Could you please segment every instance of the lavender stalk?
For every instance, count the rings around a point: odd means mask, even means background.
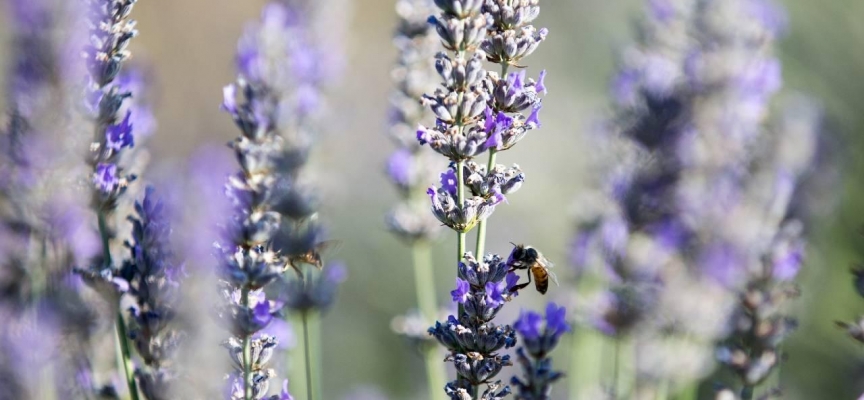
[[[259,345],[272,350],[276,340],[266,335],[252,336],[276,317],[284,317],[285,310],[299,314],[303,324],[307,398],[319,398],[321,381],[318,342],[318,317],[333,303],[338,286],[345,278],[344,267],[334,263],[325,267],[321,252],[329,245],[318,219],[319,200],[303,172],[315,137],[311,123],[320,107],[320,89],[328,77],[326,72],[334,69],[332,54],[316,44],[304,15],[312,6],[273,2],[264,8],[261,23],[248,29],[240,41],[238,55],[240,75],[237,84],[226,88],[223,108],[232,114],[243,135],[232,144],[241,166],[241,174],[229,180],[229,195],[234,199],[238,213],[234,223],[238,232],[230,237],[237,252],[253,254],[260,266],[231,265],[227,277],[249,275],[247,282],[226,280],[236,294],[232,305],[260,320],[236,334],[229,348],[237,355],[237,373],[243,375],[244,389],[234,397],[262,398],[267,392],[266,379],[274,373],[264,366],[273,351],[268,349],[267,360],[255,355]],[[275,300],[265,301],[263,287],[272,283],[278,295]],[[243,96],[243,103],[236,102],[238,92]],[[227,259],[237,258],[226,251]]]
[[[786,319],[770,311],[791,293],[789,283],[800,263],[800,224],[787,212],[799,175],[809,166],[814,130],[806,123],[765,126],[768,100],[780,87],[780,65],[770,52],[783,19],[770,1],[647,1],[648,17],[643,26],[641,42],[625,55],[623,69],[614,82],[617,118],[608,125],[610,136],[623,138],[620,148],[627,158],[608,174],[607,191],[611,204],[586,223],[575,243],[578,264],[599,266],[609,287],[596,314],[589,317],[597,328],[618,340],[629,336],[636,342],[636,396],[680,390],[710,371],[713,343],[728,338],[717,352],[720,362],[738,370],[745,396],[769,374],[777,360],[774,347],[764,345],[788,332]],[[770,335],[750,330],[770,326]],[[798,110],[795,115],[811,117],[814,112]],[[665,356],[675,351],[675,361]]]
[[[134,94],[115,82],[124,62],[131,56],[126,49],[131,39],[137,35],[134,22],[128,18],[137,0],[91,0],[86,3],[90,8],[90,33],[91,43],[84,51],[89,71],[88,104],[95,117],[95,134],[87,162],[93,169],[93,206],[96,211],[103,252],[98,274],[104,277],[116,276],[118,268],[113,263],[110,244],[116,229],[107,222],[117,207],[118,201],[126,191],[129,183],[135,179],[135,175],[124,173],[127,156],[124,149],[134,147],[132,119],[132,110],[123,103]],[[127,386],[131,397],[135,400],[139,398],[129,347],[126,323],[118,305],[118,315],[116,321],[116,330],[120,346],[119,363],[123,365]]]
[[[429,17],[444,46],[452,54],[438,53],[434,66],[444,82],[435,92],[423,96],[423,103],[437,116],[433,127],[420,126],[417,134],[418,141],[451,160],[449,169],[441,175],[440,188],[429,188],[433,214],[439,221],[457,232],[457,248],[459,263],[457,289],[451,293],[458,306],[457,315],[449,317],[445,325],[439,322],[428,331],[452,353],[446,360],[453,362],[457,370],[457,379],[446,386],[445,391],[452,399],[498,399],[510,393],[510,388],[493,379],[503,368],[511,364],[508,356],[499,356],[496,351],[515,345],[515,336],[510,325],[495,325],[492,320],[503,305],[529,283],[517,284],[519,277],[512,271],[529,269],[538,277],[537,288],[544,294],[554,276],[547,269],[552,265],[536,249],[520,245],[515,248],[506,262],[499,255],[478,253],[479,261],[465,249],[465,234],[488,218],[505,197],[521,187],[525,177],[517,165],[509,168],[494,163],[496,152],[511,148],[531,130],[539,127],[540,93],[545,91],[542,72],[538,81],[526,78],[524,72],[500,77],[483,69],[483,59],[506,66],[514,65],[533,52],[546,36],[546,29],[538,31],[528,24],[539,15],[538,0],[517,1],[444,0],[435,2],[442,13]],[[491,152],[490,163],[484,167],[471,159],[487,151]],[[477,249],[482,251],[485,246],[485,229],[478,234]],[[529,108],[532,112],[527,117],[522,113]],[[481,393],[480,385],[486,385],[487,389]]]
[[[563,377],[563,373],[553,370],[550,354],[557,345],[562,335],[571,330],[569,325],[566,321],[565,309],[551,302],[546,306],[545,325],[543,316],[533,312],[524,312],[514,324],[514,328],[522,338],[523,346],[517,349],[517,359],[522,369],[522,377],[514,376],[511,381],[517,391],[515,398],[519,400],[546,400],[550,399],[552,384]]]

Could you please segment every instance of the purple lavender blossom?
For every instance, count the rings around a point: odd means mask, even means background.
[[[552,383],[563,377],[562,373],[552,370],[551,358],[548,356],[555,347],[563,333],[571,331],[566,321],[566,312],[563,307],[559,307],[554,303],[549,303],[546,308],[545,325],[544,319],[540,314],[530,311],[523,311],[518,320],[514,323],[514,327],[523,340],[523,346],[517,349],[517,359],[523,371],[522,377],[515,376],[510,380],[516,389],[515,399],[530,400],[549,399]]]
[[[469,299],[470,295],[470,286],[468,282],[458,278],[456,280],[456,288],[451,293],[452,301],[455,303],[464,304]]]
[[[786,212],[797,178],[809,162],[810,149],[797,149],[803,157],[793,156],[778,135],[764,128],[768,101],[781,87],[780,65],[770,52],[779,19],[770,0],[715,1],[700,2],[647,0],[648,16],[640,29],[641,41],[624,55],[622,71],[612,84],[618,115],[610,130],[621,134],[635,146],[636,161],[626,167],[626,180],[608,185],[616,189],[608,197],[615,202],[605,214],[585,224],[574,244],[574,258],[580,263],[599,261],[613,301],[602,315],[603,329],[620,337],[637,332],[642,336],[669,337],[667,325],[656,321],[674,321],[676,332],[690,332],[687,337],[707,346],[732,331],[732,337],[721,348],[732,356],[719,360],[740,374],[745,389],[761,382],[774,365],[759,364],[758,355],[736,358],[751,351],[736,346],[747,333],[734,327],[757,326],[759,322],[747,320],[745,316],[760,314],[747,307],[770,307],[770,304],[743,304],[726,327],[696,323],[674,304],[689,303],[679,287],[699,285],[704,293],[718,293],[714,312],[722,322],[729,313],[725,305],[738,293],[773,293],[794,277],[801,263],[799,232],[789,233],[794,223]],[[685,373],[655,366],[644,374],[660,380],[684,379]],[[729,221],[761,220],[753,226]],[[788,332],[786,322],[777,322],[778,331]],[[759,348],[771,355],[775,345],[766,345]],[[752,151],[760,144],[771,150]]]

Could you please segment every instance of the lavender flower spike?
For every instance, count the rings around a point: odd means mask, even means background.
[[[609,126],[612,135],[624,137],[631,164],[617,167],[606,186],[612,206],[592,222],[587,220],[577,242],[577,260],[587,260],[592,247],[609,287],[605,309],[593,318],[600,329],[622,340],[635,335],[639,340],[637,372],[644,381],[655,381],[658,389],[670,382],[688,382],[710,372],[712,353],[741,378],[741,396],[747,400],[779,360],[775,345],[795,325],[776,311],[779,303],[795,294],[791,282],[800,265],[802,226],[788,210],[799,177],[810,163],[818,113],[809,105],[794,105],[796,120],[767,125],[767,101],[780,87],[779,64],[770,51],[778,33],[776,8],[770,0],[685,1],[647,2],[648,16],[641,29],[641,41],[625,55],[622,72],[613,84],[618,116]],[[681,355],[672,360],[667,356],[673,348]],[[712,348],[719,340],[723,343],[715,353]]]
[[[165,204],[155,197],[153,187],[147,187],[143,201],[135,205],[137,216],[128,217],[132,225],[132,243],[127,243],[131,254],[119,274],[128,282],[129,294],[135,298],[136,306],[129,310],[132,322],[129,333],[146,367],[136,369],[136,375],[143,397],[149,400],[161,400],[172,398],[171,386],[177,374],[171,367],[175,353],[183,338],[183,334],[172,323],[177,310],[182,280],[185,274],[183,266],[175,260],[170,241],[171,229]]]
[[[552,370],[552,361],[549,354],[556,346],[563,334],[570,331],[570,327],[566,320],[565,309],[550,302],[546,308],[545,325],[543,317],[533,312],[523,312],[514,324],[514,328],[522,338],[524,345],[517,349],[517,359],[523,370],[523,377],[514,376],[511,381],[517,389],[516,399],[523,400],[544,400],[549,399],[552,383],[562,378],[564,374]]]
[[[220,310],[220,317],[233,336],[224,343],[236,371],[229,375],[228,396],[232,399],[290,399],[286,388],[282,394],[266,398],[274,371],[267,366],[277,342],[275,338],[261,333],[274,319],[282,316],[283,307],[305,314],[322,311],[332,304],[337,286],[345,277],[343,268],[327,266],[324,273],[316,272],[325,267],[320,252],[326,244],[321,226],[317,222],[318,198],[304,181],[302,172],[313,140],[309,124],[317,101],[307,101],[320,83],[314,70],[331,66],[322,49],[316,48],[303,18],[296,17],[302,11],[274,1],[264,7],[260,23],[248,27],[239,41],[237,63],[239,72],[237,82],[224,88],[222,109],[230,114],[240,131],[240,136],[230,144],[239,163],[240,171],[228,179],[226,193],[234,207],[234,213],[226,223],[223,240],[219,244],[221,288],[225,301]],[[276,295],[267,299],[268,292]]]

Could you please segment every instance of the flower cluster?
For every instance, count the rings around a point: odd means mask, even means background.
[[[143,201],[135,203],[136,216],[128,217],[132,225],[132,242],[127,244],[130,254],[120,271],[120,275],[128,284],[128,293],[135,299],[135,307],[130,309],[132,323],[129,330],[129,336],[147,368],[136,369],[136,377],[144,397],[151,400],[171,398],[171,384],[177,377],[172,367],[174,355],[184,335],[176,327],[175,319],[180,298],[181,281],[184,276],[183,265],[176,262],[170,241],[172,230],[165,204],[155,197],[153,187],[147,187]]]
[[[96,127],[88,162],[93,167],[94,204],[99,212],[109,212],[115,208],[118,197],[124,193],[129,182],[135,179],[135,175],[127,174],[122,164],[124,149],[131,148],[135,145],[135,137],[133,133],[132,110],[124,104],[133,94],[128,87],[124,87],[116,81],[124,62],[131,56],[127,48],[132,38],[136,36],[135,21],[128,18],[137,0],[89,0],[90,24],[90,42],[84,49],[89,75],[86,104],[93,114]]]
[[[522,368],[523,374],[521,378],[514,376],[511,382],[517,389],[516,399],[525,400],[538,400],[549,399],[552,383],[563,377],[563,374],[552,369],[552,361],[549,355],[556,346],[564,333],[570,331],[570,327],[566,320],[566,310],[551,302],[546,306],[545,325],[544,319],[540,314],[533,312],[523,312],[513,326],[517,333],[521,336],[523,345],[517,349],[517,360]]]
[[[237,60],[239,76],[236,84],[225,87],[222,108],[232,116],[242,134],[230,144],[242,170],[229,178],[226,191],[236,212],[225,228],[223,244],[219,244],[224,305],[220,314],[235,337],[224,343],[232,357],[236,373],[229,377],[230,398],[265,398],[274,372],[266,367],[276,345],[275,337],[259,333],[280,316],[283,307],[302,312],[325,310],[332,302],[338,285],[345,277],[341,267],[327,267],[327,272],[316,276],[314,271],[325,267],[320,253],[327,244],[323,239],[323,231],[317,220],[319,201],[317,195],[302,180],[302,169],[306,164],[312,140],[309,123],[320,104],[319,91],[321,69],[328,67],[324,52],[314,46],[302,18],[297,18],[300,10],[278,3],[270,3],[263,9],[261,22],[248,28],[239,43]],[[264,289],[268,286],[279,290],[277,299],[268,299]],[[282,276],[289,267],[296,271],[296,278]],[[274,397],[280,399],[287,397],[287,391]]]
[[[731,297],[768,287],[773,289],[793,276],[794,265],[772,266],[777,253],[801,240],[790,236],[800,226],[786,214],[797,180],[811,160],[815,113],[808,106],[793,106],[797,121],[787,114],[780,123],[765,127],[768,100],[780,88],[779,63],[770,52],[784,18],[770,1],[671,1],[647,1],[648,14],[639,44],[624,55],[622,70],[612,84],[618,115],[608,128],[626,140],[631,162],[609,174],[608,193],[615,205],[584,225],[574,245],[574,261],[579,264],[599,259],[610,286],[604,313],[596,320],[604,331],[621,336],[633,332],[655,338],[683,335],[705,347],[731,333],[738,339],[736,317],[726,327],[701,323],[664,298],[694,294],[684,288],[695,285],[717,296],[710,309],[715,321],[726,321]],[[693,368],[658,368],[662,354],[655,359],[640,356],[640,372],[655,380],[692,379]],[[692,362],[702,373],[707,373],[706,362]],[[705,350],[693,350],[696,354],[709,355]],[[658,376],[662,370],[676,376]],[[753,308],[741,302],[742,311]],[[600,257],[587,256],[595,251]]]
[[[458,400],[469,398],[475,398],[480,386],[486,384],[488,389],[478,398],[486,400],[499,399],[511,392],[509,387],[500,388],[500,381],[493,380],[503,367],[512,365],[509,355],[502,355],[498,352],[516,345],[515,331],[511,326],[494,324],[493,320],[506,302],[518,295],[515,290],[519,277],[511,269],[506,260],[497,255],[488,255],[480,262],[468,251],[459,266],[455,289],[451,293],[453,301],[458,304],[463,311],[457,317],[452,315],[444,322],[436,322],[435,326],[429,329],[429,333],[451,352],[445,360],[453,363],[458,375],[457,379],[446,386],[445,391],[451,399]],[[467,397],[473,393],[475,397]]]
[[[443,82],[432,94],[423,95],[423,102],[435,115],[436,121],[433,126],[420,126],[416,136],[421,144],[427,145],[453,162],[457,175],[462,176],[462,163],[489,150],[491,159],[484,173],[476,165],[470,168],[475,175],[471,180],[478,184],[500,181],[505,168],[494,163],[494,155],[497,151],[509,149],[525,136],[528,131],[539,127],[538,115],[541,105],[540,93],[546,92],[543,80],[545,72],[541,73],[538,81],[527,78],[525,72],[506,74],[507,69],[532,53],[548,34],[545,28],[538,31],[530,24],[539,14],[538,0],[514,2],[498,1],[454,1],[436,2],[443,13],[430,18],[445,48],[452,51],[452,56],[441,52],[435,56],[435,67]],[[457,231],[466,232],[488,217],[503,198],[503,193],[494,191],[497,185],[490,185],[465,197],[445,186],[429,190],[435,216],[443,223]],[[485,70],[483,60],[501,64],[503,76]]]
[[[427,21],[428,16],[433,12],[433,0],[400,0],[396,6],[399,21],[393,41],[399,51],[396,64],[391,74],[396,90],[390,95],[389,135],[398,147],[388,159],[386,167],[387,176],[399,191],[402,201],[387,216],[388,226],[397,236],[410,242],[433,240],[439,230],[439,223],[429,215],[422,193],[435,178],[434,157],[430,153],[423,151],[415,138],[416,126],[429,116],[429,112],[419,101],[424,93],[434,90],[435,72],[432,61],[438,40]]]

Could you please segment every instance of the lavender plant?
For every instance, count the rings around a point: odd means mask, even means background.
[[[136,144],[133,129],[132,108],[128,99],[133,96],[128,83],[118,79],[124,63],[131,56],[127,49],[131,39],[137,35],[136,24],[129,17],[137,0],[88,0],[89,40],[83,51],[88,73],[87,79],[85,105],[92,119],[93,136],[86,162],[92,168],[91,205],[97,217],[99,234],[102,246],[102,254],[93,260],[90,268],[79,272],[98,290],[106,294],[110,300],[117,305],[115,328],[119,344],[118,359],[124,370],[126,383],[130,396],[134,399],[140,398],[134,372],[127,325],[120,304],[121,295],[128,290],[128,284],[119,275],[122,263],[114,261],[112,253],[112,243],[117,231],[114,214],[130,183],[136,179],[136,175],[127,171],[133,167],[134,155],[128,151]]]
[[[459,260],[457,288],[451,295],[458,306],[457,316],[449,316],[447,323],[439,322],[428,331],[452,353],[446,358],[456,366],[457,379],[446,385],[445,391],[452,399],[501,398],[510,393],[510,389],[494,379],[504,366],[511,365],[509,356],[498,355],[498,351],[515,345],[515,335],[510,325],[497,325],[492,321],[502,307],[519,289],[513,256],[506,260],[495,254],[485,254],[485,221],[508,194],[517,191],[525,178],[518,166],[510,168],[495,163],[496,152],[511,148],[531,130],[539,127],[540,92],[545,92],[542,72],[539,81],[526,79],[524,72],[507,75],[507,69],[532,53],[546,37],[546,29],[537,30],[530,24],[539,14],[539,1],[436,1],[440,14],[429,17],[443,45],[452,54],[438,53],[434,66],[443,80],[441,87],[423,97],[423,104],[429,107],[436,116],[435,126],[419,126],[417,139],[451,161],[450,168],[441,175],[441,187],[428,189],[433,213],[438,220],[457,232],[457,256]],[[479,261],[465,247],[466,233],[479,225],[476,248]],[[483,59],[501,65],[502,75],[485,71]],[[471,160],[489,150],[489,161],[485,167]],[[531,114],[527,117],[522,113],[530,108]],[[486,385],[487,389],[480,393],[480,385]]]
[[[433,0],[401,0],[395,5],[399,20],[393,41],[399,51],[395,67],[390,73],[396,87],[390,97],[389,135],[398,147],[388,159],[386,171],[389,180],[398,190],[401,198],[399,204],[387,215],[387,223],[391,231],[399,238],[405,241],[411,250],[414,270],[418,312],[394,319],[394,329],[417,345],[425,360],[428,386],[433,399],[445,384],[444,364],[439,363],[442,357],[439,349],[425,330],[437,318],[438,310],[432,265],[431,246],[440,231],[438,221],[428,213],[428,204],[424,197],[426,189],[436,178],[435,158],[431,152],[425,151],[415,138],[416,127],[430,116],[430,111],[419,102],[423,94],[434,89],[436,82],[433,60],[438,41],[426,19],[434,10]]]
[[[812,124],[803,130],[781,124],[765,127],[768,100],[780,88],[779,63],[771,55],[771,46],[783,19],[769,1],[650,1],[640,43],[625,55],[624,68],[612,84],[619,116],[609,126],[613,135],[621,135],[634,155],[629,166],[611,173],[608,192],[616,207],[586,224],[576,242],[578,259],[586,261],[585,249],[598,251],[610,282],[606,305],[594,318],[600,328],[620,339],[632,333],[636,342],[636,383],[617,389],[617,397],[623,390],[665,392],[669,382],[687,382],[708,372],[711,343],[731,335],[719,351],[721,363],[744,363],[733,368],[742,373],[744,397],[768,375],[776,360],[757,367],[769,341],[778,341],[790,325],[773,312],[775,301],[791,293],[785,288],[797,270],[799,249],[799,227],[786,212],[798,177],[807,167],[812,149]],[[678,357],[671,364],[666,355],[677,341],[691,357]],[[709,301],[683,301],[688,295],[705,298],[709,293],[717,297]],[[730,300],[740,296],[740,312],[732,313]]]
[[[549,355],[554,350],[563,334],[570,331],[570,327],[566,320],[566,310],[551,302],[546,306],[545,325],[544,319],[540,314],[529,311],[522,313],[514,325],[515,329],[522,338],[523,346],[517,349],[517,359],[522,369],[522,378],[514,376],[511,381],[517,389],[516,399],[527,400],[549,399],[553,383],[563,377],[563,373],[552,370],[552,361]]]
[[[149,400],[169,399],[172,395],[172,386],[177,378],[177,372],[173,367],[173,359],[184,335],[178,328],[175,320],[179,301],[181,282],[185,273],[182,266],[175,258],[171,245],[171,227],[167,207],[163,202],[155,197],[153,187],[147,187],[143,201],[135,203],[137,216],[130,216],[129,221],[133,224],[132,235],[133,242],[126,244],[131,253],[120,271],[120,276],[128,282],[129,293],[135,300],[136,306],[130,310],[131,320],[129,335],[138,353],[146,367],[137,367],[135,374],[143,397]]]
[[[319,199],[304,181],[301,172],[307,160],[313,137],[308,123],[318,104],[320,73],[328,61],[310,41],[299,9],[273,2],[264,8],[260,24],[248,29],[240,41],[238,53],[238,83],[225,87],[223,109],[232,115],[242,135],[231,144],[242,170],[228,180],[227,192],[235,207],[235,214],[226,229],[225,243],[221,245],[223,282],[226,304],[220,314],[235,336],[225,343],[238,370],[232,378],[231,397],[239,399],[258,399],[266,396],[272,371],[266,367],[276,345],[276,339],[266,334],[254,336],[280,315],[283,306],[300,314],[303,320],[306,357],[307,395],[313,399],[313,377],[308,317],[329,307],[333,300],[337,286],[344,278],[343,268],[329,265],[325,274],[316,272],[324,267],[320,252],[325,244],[322,227],[317,221]],[[265,290],[268,286],[279,292],[274,300],[267,300]],[[237,102],[238,91],[242,100]]]
[[[98,247],[96,237],[88,230],[86,206],[80,192],[79,178],[87,175],[79,158],[85,145],[73,131],[84,123],[77,112],[80,76],[85,72],[75,53],[68,50],[81,48],[84,37],[78,29],[83,16],[77,4],[50,0],[8,1],[12,44],[7,92],[8,119],[0,130],[0,261],[0,308],[6,322],[0,338],[4,356],[0,358],[4,395],[20,398],[85,398],[93,395],[93,386],[80,381],[77,376],[89,374],[91,361],[89,352],[96,325],[96,313],[81,290],[77,278],[70,275],[72,266],[92,255]]]

